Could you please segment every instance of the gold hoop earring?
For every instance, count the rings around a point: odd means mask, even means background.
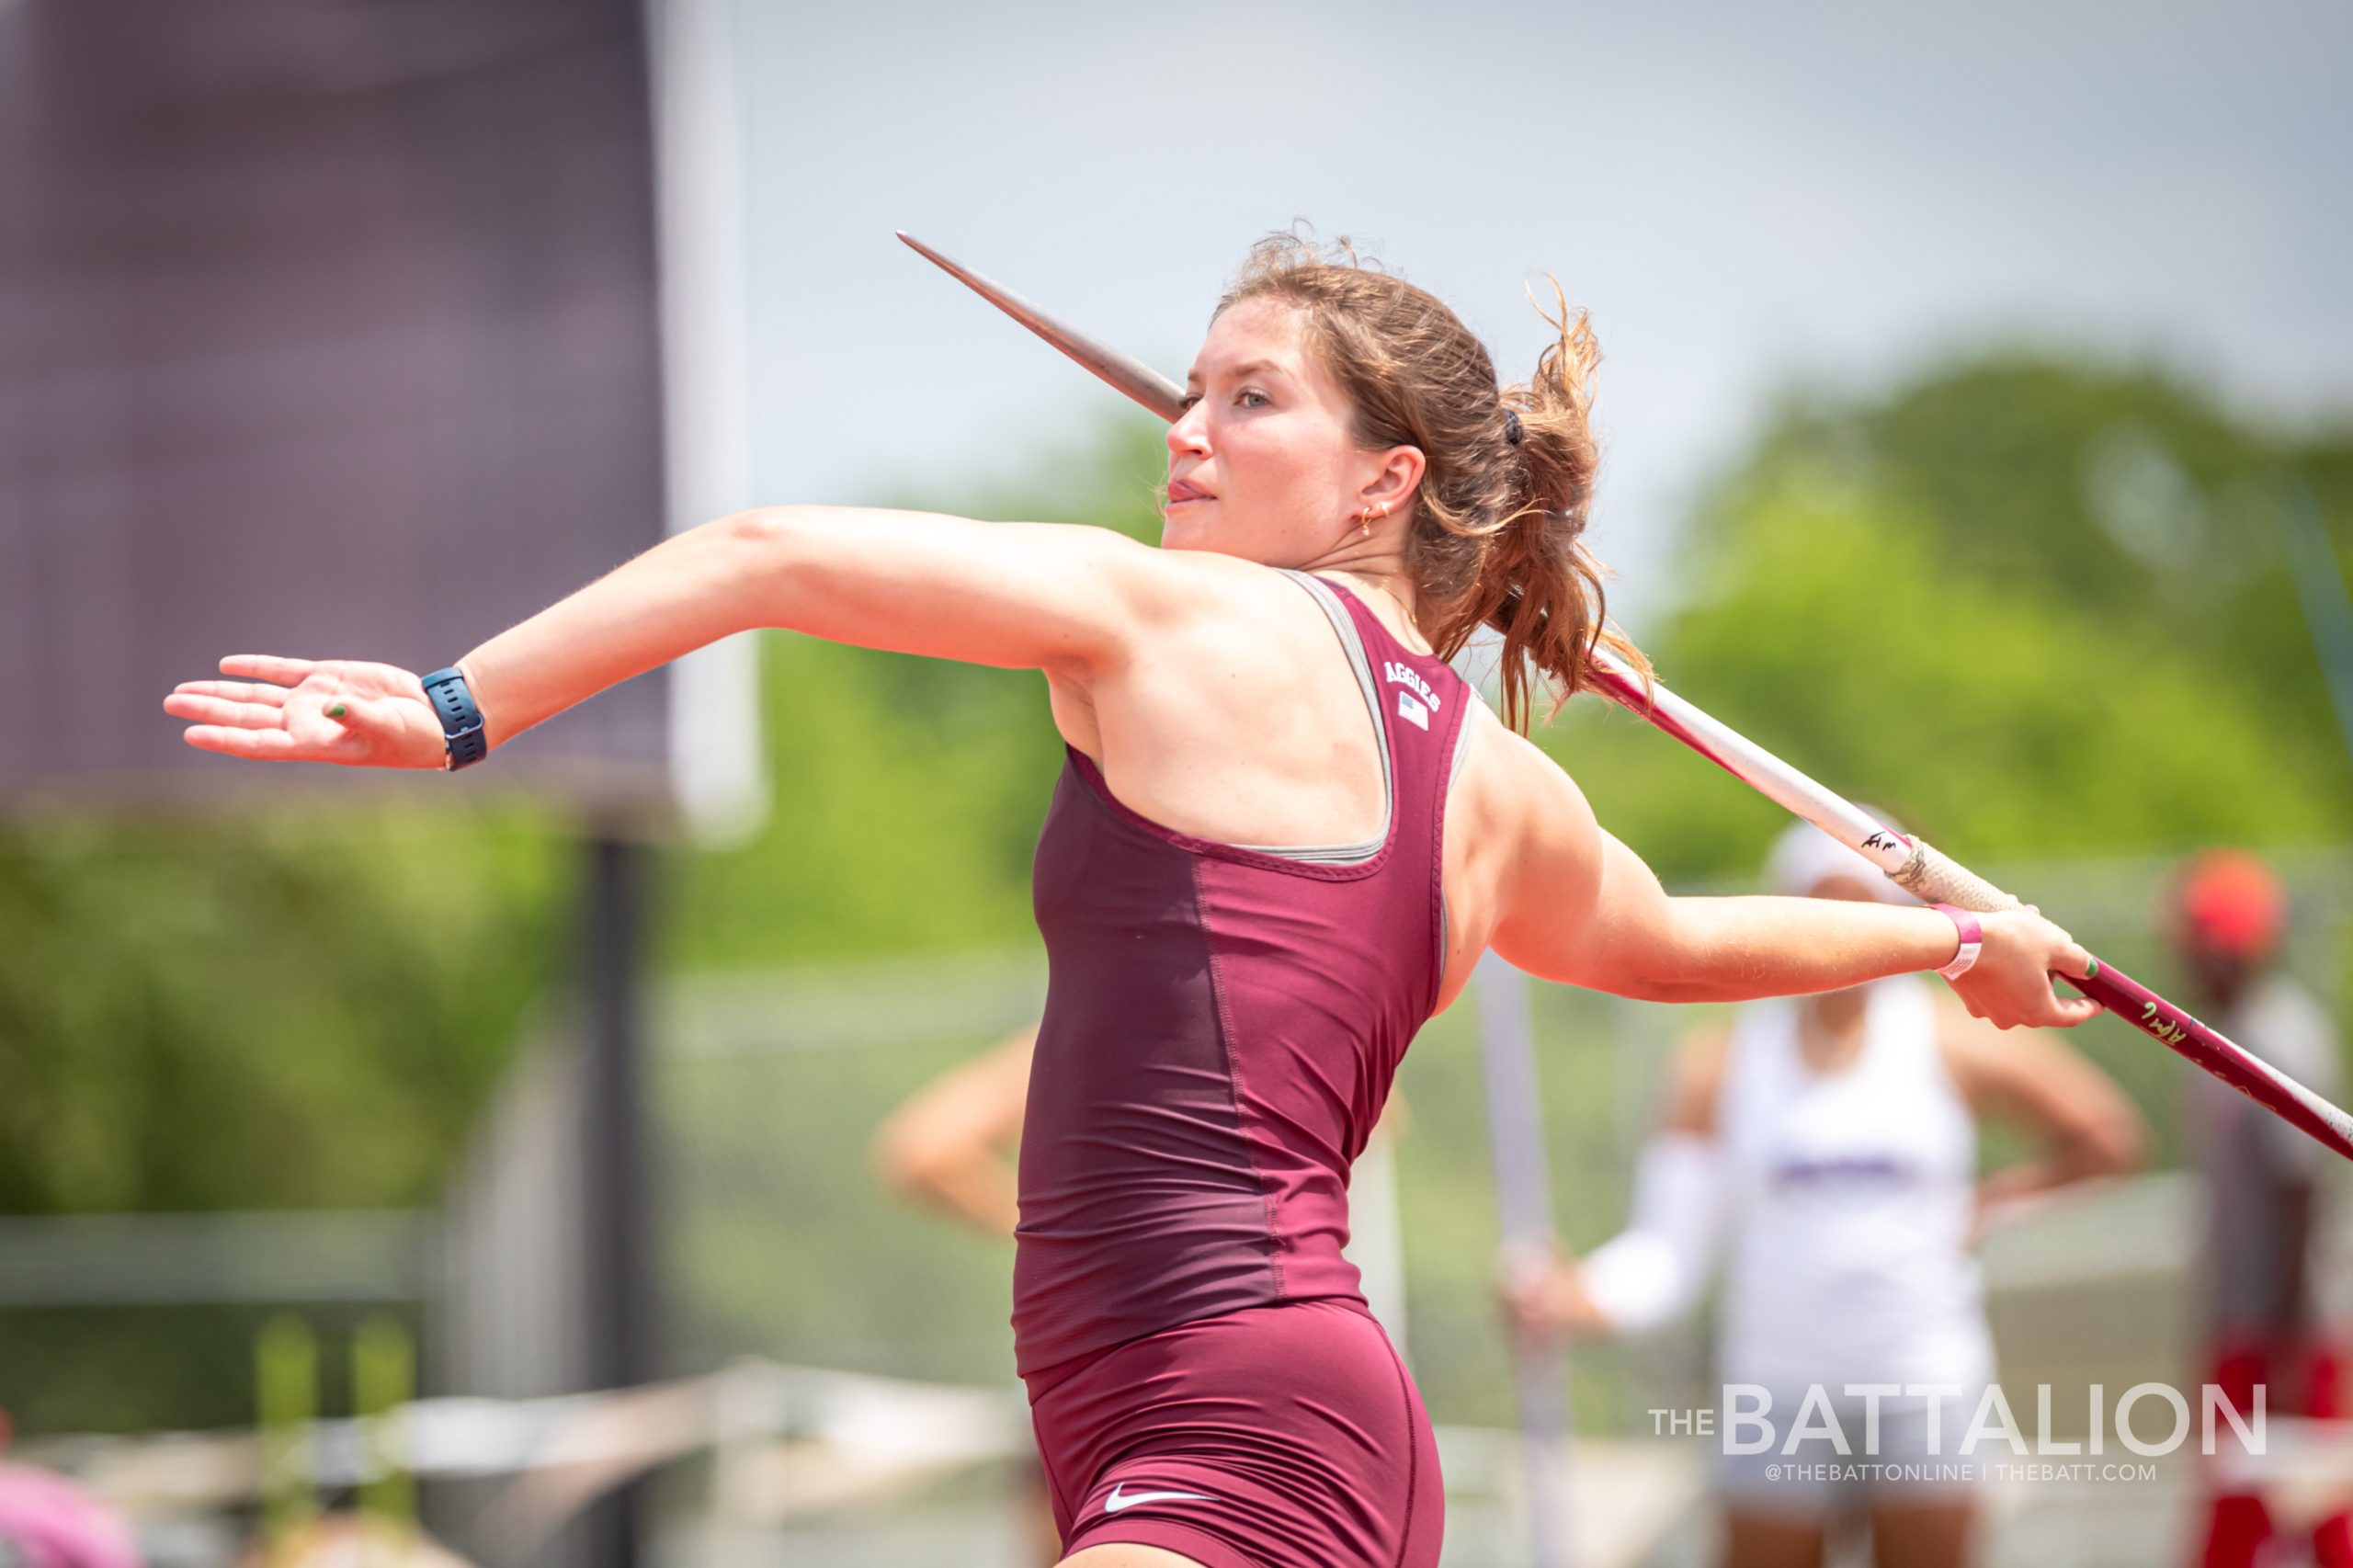
[[[1359,514],[1359,537],[1369,539],[1370,535],[1370,522],[1373,514],[1370,506],[1361,510]]]

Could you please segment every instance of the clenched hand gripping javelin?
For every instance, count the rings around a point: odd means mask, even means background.
[[[1826,788],[1654,682],[1646,689],[1631,670],[1602,650],[1592,656],[1595,688],[1878,865],[1891,880],[1923,899],[1987,913],[2021,907],[2019,902],[1926,843],[1896,833]],[[2095,958],[2089,976],[2067,982],[2122,1018],[2347,1158],[2353,1160],[2353,1117],[2120,971]],[[1182,415],[1182,389],[1148,368],[1101,347],[1048,317],[1017,296],[902,233],[900,238],[1108,383],[1172,423]]]

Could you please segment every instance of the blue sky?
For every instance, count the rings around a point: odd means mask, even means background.
[[[1608,452],[1595,540],[1625,577],[1616,602],[1635,625],[1671,591],[1673,528],[1696,487],[1737,452],[1771,392],[1791,381],[1872,385],[1959,345],[2029,339],[2161,358],[2244,404],[2293,418],[2353,405],[2353,306],[2343,279],[2353,221],[2352,9],[2316,6],[1976,5],[1897,16],[1880,6],[1233,5],[794,6],[733,0],[748,221],[754,440],[761,499],[850,501],[1022,472],[1110,404],[1111,394],[996,317],[891,238],[904,226],[1179,376],[1222,283],[1256,236],[1300,218],[1353,237],[1457,307],[1517,378],[1545,341],[1520,288],[1549,268],[1592,313],[1606,353],[1599,413]]]

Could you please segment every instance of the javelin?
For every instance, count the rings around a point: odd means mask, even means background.
[[[1946,903],[1984,914],[2016,909],[2021,903],[1926,843],[1895,832],[1824,786],[1654,682],[1646,686],[1622,663],[1597,647],[1588,658],[1593,683],[1600,692],[1879,866],[1892,881],[1928,903]],[[2096,956],[2086,978],[2059,977],[2113,1013],[2347,1158],[2353,1160],[2353,1117]],[[1113,386],[1172,423],[1182,414],[1182,390],[1166,378],[1090,340],[901,231],[898,237]]]

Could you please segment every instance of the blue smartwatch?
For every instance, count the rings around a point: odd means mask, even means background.
[[[445,734],[445,770],[454,771],[483,760],[488,750],[483,717],[461,672],[452,665],[425,676],[422,683],[427,698],[440,722]]]

